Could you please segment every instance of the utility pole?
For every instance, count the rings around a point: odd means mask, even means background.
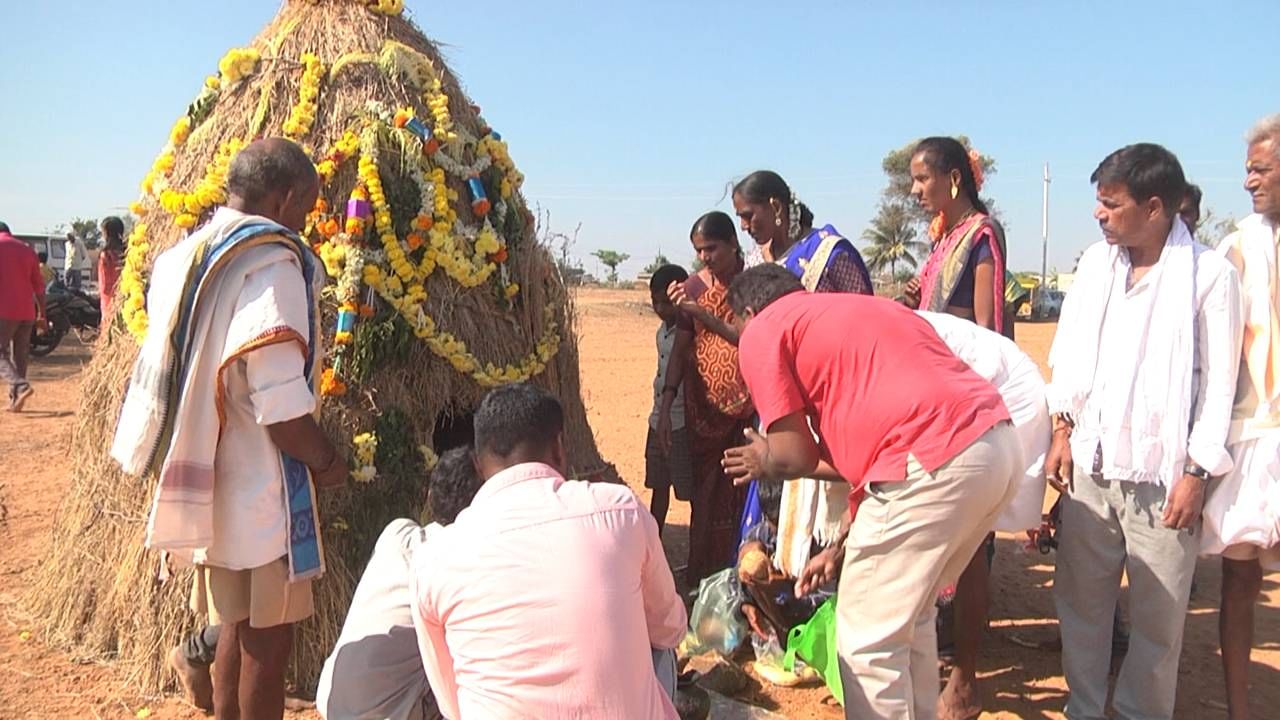
[[[1049,188],[1051,180],[1049,168],[1049,164],[1045,161],[1043,172],[1043,191],[1042,214],[1042,263],[1041,282],[1040,286],[1042,291],[1047,289],[1047,254],[1049,229],[1048,222]]]

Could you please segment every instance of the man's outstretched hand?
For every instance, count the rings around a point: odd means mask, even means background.
[[[763,481],[769,479],[766,474],[769,452],[769,441],[753,429],[747,428],[744,433],[748,441],[747,445],[730,448],[725,451],[722,466],[726,474],[732,478],[736,486],[745,485],[753,478]]]

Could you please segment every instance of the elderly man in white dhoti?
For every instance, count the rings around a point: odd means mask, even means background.
[[[1063,645],[1063,666],[1070,692],[1065,712],[1070,720],[1106,718],[1113,615],[1123,575],[1127,570],[1132,620],[1130,645],[1116,681],[1112,704],[1117,717],[1147,720],[1173,717],[1180,655],[1191,582],[1200,541],[1197,531],[1208,480],[1232,470],[1227,438],[1241,345],[1241,306],[1238,274],[1221,256],[1194,241],[1178,213],[1186,192],[1186,178],[1174,154],[1157,145],[1144,143],[1124,147],[1105,158],[1092,175],[1098,202],[1095,214],[1105,239],[1086,249],[1061,316],[1049,359],[1053,374],[1046,396],[1055,418],[1045,475],[1064,494],[1062,524],[1069,529],[1060,540],[1054,588]]]
[[[1280,113],[1261,119],[1248,134],[1245,189],[1251,194],[1254,213],[1238,223],[1237,229],[1218,248],[1241,275],[1245,323],[1244,343],[1229,442],[1236,466],[1213,487],[1205,507],[1202,552],[1222,555],[1220,635],[1230,720],[1248,719],[1248,671],[1252,646],[1254,606],[1261,591],[1263,569],[1280,570],[1280,306],[1280,283],[1277,279],[1277,245],[1280,241]]]
[[[315,372],[321,359],[316,301],[324,273],[310,248],[297,235],[317,197],[319,184],[313,164],[300,147],[282,138],[267,138],[246,146],[229,166],[226,203],[207,223],[157,258],[146,302],[150,323],[122,410],[112,452],[127,472],[143,475],[155,469],[159,476],[146,533],[146,545],[198,564],[191,606],[222,627],[215,660],[214,710],[218,718],[280,718],[283,712],[285,670],[292,645],[292,625],[312,614],[311,581],[324,570],[313,486],[343,483],[347,464],[316,422]]]

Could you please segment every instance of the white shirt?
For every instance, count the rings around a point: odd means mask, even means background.
[[[1239,283],[1229,266],[1214,254],[1201,250],[1196,260],[1195,281],[1196,348],[1192,377],[1194,393],[1187,457],[1213,475],[1224,474],[1233,465],[1226,445],[1236,385],[1241,327]],[[1138,387],[1131,375],[1140,354],[1162,350],[1143,346],[1153,282],[1165,266],[1159,260],[1133,287],[1128,287],[1132,267],[1127,252],[1121,252],[1112,280],[1113,286],[1099,337],[1099,354],[1092,389],[1071,435],[1072,461],[1087,472],[1093,472],[1100,442],[1107,447],[1115,440],[1118,458],[1102,458],[1104,468],[1120,463],[1142,451],[1131,446],[1130,418],[1125,413],[1127,397]],[[1112,477],[1108,479],[1126,480],[1130,477]]]
[[[949,314],[924,311],[916,312],[928,321],[953,353],[962,360],[977,374],[992,384],[1000,394],[1015,426],[1022,426],[1030,421],[1045,410],[1044,388],[1045,383],[1035,362],[1012,341],[971,321]]]
[[[371,718],[395,720],[419,720],[424,716],[422,707],[431,691],[419,652],[412,618],[411,567],[413,552],[440,526],[434,523],[424,528],[407,519],[398,519],[388,524],[379,538],[354,594],[349,611],[334,649],[324,663],[316,695],[316,709],[328,720]]]
[[[86,249],[82,241],[78,237],[73,239],[69,238],[65,240],[65,245],[64,270],[70,270],[79,269],[80,265],[85,258],[86,253]]]
[[[215,457],[214,510],[214,540],[204,559],[205,564],[236,570],[263,566],[287,554],[287,511],[279,449],[271,439],[266,426],[313,413],[317,402],[304,373],[303,349],[294,341],[265,345],[241,356],[221,371],[222,397],[225,419]],[[236,306],[249,308],[262,303],[298,303],[304,308],[307,301],[303,275],[294,261],[275,262],[247,275]],[[290,311],[286,317],[296,317],[298,313]]]
[[[658,355],[658,367],[653,386],[654,403],[649,422],[650,428],[657,429],[662,399],[662,394],[665,387],[670,362],[678,329],[676,325],[668,326],[665,322],[659,325],[656,334],[656,343]],[[685,426],[685,411],[683,387],[678,386],[669,412],[672,430],[679,430]]]

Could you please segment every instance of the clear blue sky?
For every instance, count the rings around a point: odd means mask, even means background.
[[[1215,213],[1242,216],[1250,207],[1242,189],[1243,133],[1258,116],[1280,110],[1279,4],[1273,0],[1230,2],[985,3],[883,2],[534,2],[454,3],[408,0],[409,14],[428,35],[445,45],[446,56],[487,118],[509,141],[530,201],[552,211],[552,227],[566,231],[581,221],[577,255],[608,247],[632,254],[624,273],[635,273],[659,248],[676,261],[689,262],[687,228],[707,208],[726,208],[725,183],[759,167],[779,170],[823,221],[856,238],[872,216],[884,181],[879,162],[887,151],[925,134],[966,134],[1000,166],[986,189],[1005,213],[1013,268],[1039,269],[1042,162],[1052,170],[1050,264],[1067,270],[1078,251],[1097,238],[1088,175],[1106,153],[1132,141],[1158,141],[1176,152]],[[271,0],[200,2],[83,0],[76,2],[4,2],[0,14],[6,37],[0,45],[0,217],[20,231],[43,231],[77,216],[103,216],[128,204],[173,121],[227,48],[247,44],[278,8]]]

